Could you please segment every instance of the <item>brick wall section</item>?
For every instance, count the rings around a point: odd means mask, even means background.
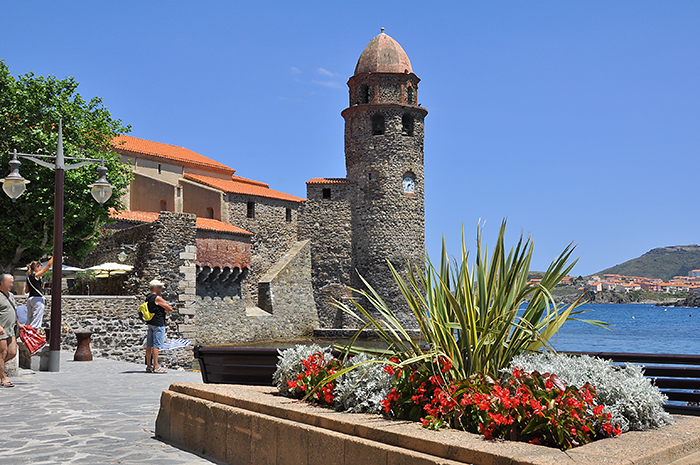
[[[308,240],[296,244],[268,274],[261,276],[261,286],[268,289],[268,298],[267,312],[258,311],[251,314],[247,314],[245,302],[240,298],[198,298],[195,306],[197,326],[196,341],[204,345],[236,344],[277,339],[291,339],[310,336],[318,325],[318,319],[311,286],[311,249]]]
[[[348,316],[332,304],[337,300],[346,300],[350,293],[347,287],[351,285],[352,263],[352,241],[353,237],[351,200],[354,196],[355,184],[333,182],[328,184],[307,184],[307,198],[299,224],[299,239],[311,239],[311,259],[312,279],[315,301],[318,311],[320,326],[324,328],[342,328]],[[330,189],[331,199],[323,199],[323,189]]]
[[[247,306],[257,306],[258,279],[265,273],[288,251],[297,240],[297,230],[298,216],[300,204],[281,200],[232,194],[228,194],[227,199],[229,211],[229,217],[231,222],[254,234],[251,240],[251,260],[250,273],[242,285],[242,291]],[[247,206],[249,201],[255,202],[255,218],[247,218]],[[292,221],[286,222],[286,208],[291,208]]]
[[[251,237],[246,235],[224,233],[202,230],[198,230],[196,234],[197,256],[196,264],[201,267],[208,266],[212,268],[217,267],[223,268],[225,267],[242,269],[249,266],[251,259]]]

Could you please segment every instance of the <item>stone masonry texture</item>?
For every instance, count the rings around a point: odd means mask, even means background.
[[[77,347],[76,332],[92,332],[91,345],[93,356],[138,363],[144,363],[147,325],[138,318],[138,310],[141,300],[133,296],[62,296],[62,324],[61,349],[73,353]],[[160,352],[160,360],[167,366],[191,366],[192,356],[191,347],[177,350]],[[169,314],[166,340],[183,337],[178,328],[177,319],[171,318]],[[50,328],[51,297],[47,296],[43,327]],[[24,298],[18,298],[18,303],[24,304]]]
[[[242,293],[247,306],[257,306],[258,279],[266,272],[289,250],[297,240],[297,228],[299,204],[281,200],[232,194],[228,194],[226,200],[229,210],[229,217],[233,223],[254,234],[251,243],[251,258],[250,273],[242,283]],[[248,202],[253,202],[254,217],[248,217]],[[286,210],[291,209],[291,221],[287,221]]]
[[[311,279],[311,250],[309,241],[302,241],[294,244],[291,250],[266,274],[260,279],[266,298],[265,311],[259,311],[252,315],[248,315],[244,301],[238,297],[213,298],[209,297],[198,298],[195,305],[196,337],[197,342],[204,345],[236,344],[277,339],[288,339],[308,337],[319,324],[312,292]]]

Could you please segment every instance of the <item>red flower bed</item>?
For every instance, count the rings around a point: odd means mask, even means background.
[[[420,421],[426,427],[432,429],[452,427],[483,434],[486,439],[502,438],[558,447],[564,450],[587,443],[599,438],[619,435],[621,431],[610,423],[610,415],[602,412],[604,406],[595,404],[596,393],[595,388],[587,384],[580,389],[564,386],[555,374],[523,373],[516,368],[508,380],[494,380],[488,376],[480,375],[458,382],[447,382],[443,376],[451,367],[449,360],[440,360],[432,363],[417,365],[401,370],[396,369],[397,383],[383,403],[384,411],[399,418]]]
[[[335,380],[322,384],[325,378],[334,374],[342,367],[342,362],[336,358],[326,359],[323,353],[318,352],[313,354],[303,361],[304,371],[298,374],[296,380],[286,382],[287,383],[293,397],[304,397],[312,393],[307,400],[320,404],[333,405],[335,398],[333,391],[335,387]]]
[[[620,429],[610,423],[611,415],[603,412],[603,405],[596,405],[596,389],[588,383],[579,389],[571,386],[567,387],[553,374],[525,373],[516,368],[507,379],[495,380],[486,375],[477,375],[461,381],[450,381],[448,377],[452,364],[447,358],[442,357],[401,367],[398,359],[392,359],[383,370],[396,376],[396,383],[382,403],[385,413],[396,418],[420,421],[424,427],[437,430],[446,426],[481,434],[487,439],[503,438],[557,447],[566,450],[600,438],[620,435]],[[334,391],[337,381],[326,379],[343,369],[343,362],[318,351],[303,361],[303,371],[287,383],[292,395],[321,405],[333,405],[335,401]]]

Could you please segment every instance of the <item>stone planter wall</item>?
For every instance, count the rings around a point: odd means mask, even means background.
[[[226,463],[240,465],[282,464],[299,465],[357,464],[366,465],[455,465],[460,464],[505,465],[600,464],[616,465],[645,464],[683,464],[700,463],[700,417],[674,416],[676,424],[656,430],[624,433],[621,437],[601,440],[564,452],[554,448],[513,441],[489,441],[479,435],[453,430],[430,431],[422,428],[419,423],[386,419],[377,415],[340,413],[277,395],[275,388],[234,385],[174,384],[162,394],[160,409],[156,423],[156,435],[169,442]]]

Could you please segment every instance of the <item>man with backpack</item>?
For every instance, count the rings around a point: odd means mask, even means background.
[[[146,321],[148,326],[146,345],[146,373],[166,373],[166,370],[161,367],[158,362],[158,354],[165,341],[166,325],[166,313],[172,312],[173,308],[165,301],[161,295],[164,285],[161,281],[154,279],[149,284],[149,293],[146,298],[146,302],[149,310],[153,317]]]

